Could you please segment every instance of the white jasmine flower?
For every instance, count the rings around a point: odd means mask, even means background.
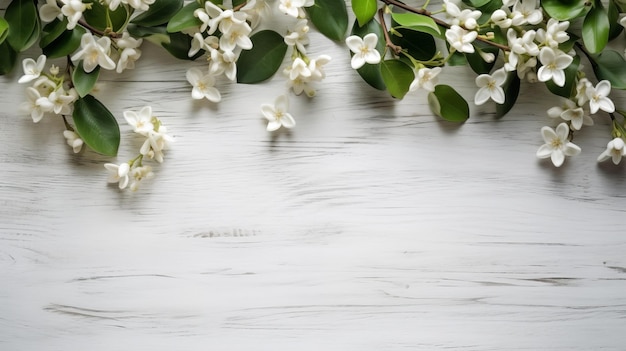
[[[161,164],[164,160],[164,155],[163,151],[169,148],[169,145],[173,142],[173,138],[167,134],[167,128],[161,124],[157,130],[152,130],[147,133],[147,138],[140,149],[141,154],[155,160]]]
[[[230,51],[211,50],[211,58],[209,68],[209,73],[215,76],[219,75],[223,73],[229,80],[234,81],[236,80],[236,76],[237,70],[236,62],[239,56],[239,53],[236,54]]]
[[[82,139],[74,131],[66,130],[62,133],[66,140],[66,143],[71,147],[72,147],[74,153],[77,153],[81,151],[83,144],[84,144]]]
[[[269,104],[265,104],[261,105],[261,110],[264,117],[269,121],[267,127],[267,131],[274,131],[278,129],[282,126],[289,129],[295,127],[296,123],[291,114],[287,112],[289,105],[288,97],[285,95],[280,95],[275,101],[274,105]]]
[[[376,64],[380,62],[381,58],[380,54],[376,48],[379,39],[375,33],[369,33],[361,39],[359,36],[353,35],[346,38],[346,44],[354,54],[351,60],[351,65],[353,69],[358,69],[366,63],[372,64]]]
[[[565,76],[564,69],[568,67],[573,60],[573,58],[559,50],[555,50],[549,47],[543,47],[540,52],[539,59],[542,65],[537,72],[538,79],[543,82],[551,80],[557,85],[561,87],[565,85]]]
[[[67,17],[68,20],[67,29],[70,30],[74,29],[76,25],[82,16],[87,7],[81,0],[60,0],[64,5],[60,8],[63,15]]]
[[[71,57],[72,61],[75,63],[82,59],[83,61],[83,68],[87,74],[88,73],[92,72],[98,65],[107,70],[114,70],[116,66],[115,62],[109,57],[111,41],[110,38],[105,36],[100,38],[96,41],[91,33],[87,32],[81,38],[81,49]]]
[[[77,99],[73,96],[67,93],[61,88],[50,93],[48,100],[53,104],[52,111],[56,114],[61,114],[65,115],[70,114],[70,105]]]
[[[34,82],[32,87],[36,89],[37,89],[41,96],[46,96],[46,97],[51,93],[57,89],[57,87],[56,83],[46,76],[41,76]]]
[[[186,77],[189,83],[193,86],[192,93],[192,99],[201,99],[206,98],[210,101],[215,102],[219,102],[221,99],[221,95],[218,89],[214,87],[215,82],[215,78],[210,74],[204,74],[200,69],[196,68],[190,68],[186,73]]]
[[[482,59],[487,63],[492,63],[494,60],[495,62],[495,54],[486,52],[481,50],[478,51],[478,52]]]
[[[126,1],[129,5],[135,9],[143,11],[147,11],[149,9],[149,5],[153,4],[156,0],[126,0]]]
[[[122,0],[105,0],[104,3],[109,5],[109,9],[112,11],[115,11],[119,6],[122,2]]]
[[[278,8],[281,12],[295,18],[298,18],[300,13],[300,8],[304,7],[305,5],[305,0],[280,0]]]
[[[291,69],[289,72],[289,77],[292,81],[293,80],[300,76],[303,77],[307,78],[311,76],[311,72],[307,64],[299,57],[294,60],[292,64]]]
[[[462,10],[454,3],[448,0],[444,0],[444,5],[446,12],[448,16],[451,20],[450,25],[457,25],[471,30],[476,28],[478,26],[477,19],[483,14],[477,10],[472,10],[466,9]]]
[[[536,153],[537,157],[542,159],[550,157],[552,162],[557,168],[561,166],[565,160],[565,156],[575,156],[581,152],[581,148],[569,141],[569,128],[566,123],[561,123],[557,126],[556,131],[545,125],[541,130],[542,136],[544,140],[545,144],[540,147]]]
[[[626,27],[626,16],[625,16],[621,18],[619,22],[621,26],[622,25],[624,27]]]
[[[245,24],[247,16],[245,12],[239,11],[235,12],[231,9],[223,10],[219,7],[210,1],[206,1],[204,11],[209,18],[206,24],[209,26],[208,34],[213,34],[218,28],[223,35],[229,35],[233,24]],[[200,12],[197,16],[203,23],[206,18],[201,12],[197,10],[193,13]],[[205,31],[202,28],[201,31]],[[206,25],[204,25],[205,29]]]
[[[310,79],[318,81],[325,78],[325,73],[323,70],[323,66],[327,64],[327,63],[331,61],[331,57],[327,55],[321,55],[313,59],[310,59],[308,68],[311,73]]]
[[[123,163],[119,165],[111,163],[107,163],[103,165],[109,171],[109,176],[107,181],[110,183],[119,183],[119,189],[123,189],[127,187],[129,183],[129,175],[130,167],[129,163]]]
[[[128,124],[133,127],[134,132],[142,135],[147,136],[149,132],[153,130],[154,126],[152,122],[153,115],[151,106],[145,106],[137,113],[133,111],[129,110],[124,111],[123,115]]]
[[[53,108],[53,103],[49,101],[48,97],[41,96],[38,90],[32,87],[28,87],[26,90],[26,96],[28,101],[23,102],[20,106],[20,110],[25,113],[29,113],[34,123],[38,123],[43,117],[45,112],[51,112]]]
[[[472,53],[475,51],[474,47],[472,43],[477,37],[478,33],[475,31],[468,31],[461,27],[457,25],[452,25],[448,30],[447,28],[445,35],[448,42],[456,51],[466,53]]]
[[[422,68],[418,70],[416,75],[413,81],[410,85],[409,90],[414,91],[421,88],[429,92],[433,92],[438,81],[438,76],[443,69],[440,67],[435,67],[433,68]]]
[[[144,40],[142,39],[136,39],[130,36],[130,35],[126,30],[120,39],[117,40],[118,49],[122,49],[119,60],[118,60],[116,72],[121,73],[125,69],[130,69],[134,68],[134,62],[140,58],[142,52],[139,48]]]
[[[611,83],[607,80],[602,80],[595,86],[597,87],[589,86],[587,87],[585,92],[589,101],[590,112],[593,114],[600,110],[604,111],[608,113],[612,113],[616,110],[614,104],[608,96],[611,90]]]
[[[18,81],[18,83],[26,83],[34,80],[38,78],[41,74],[44,68],[46,61],[46,55],[40,55],[36,62],[31,58],[24,59],[22,63],[24,74]]]
[[[583,125],[594,125],[593,119],[589,116],[585,114],[583,108],[578,106],[574,101],[567,99],[562,99],[563,103],[561,106],[555,106],[549,109],[546,113],[552,118],[561,118],[566,121],[571,121],[571,126],[573,130],[580,130]]]
[[[575,98],[577,99],[577,103],[579,106],[583,106],[588,100],[587,94],[586,92],[588,87],[593,87],[592,83],[586,78],[581,78],[578,82],[576,88],[576,94]]]
[[[503,29],[510,28],[512,25],[512,19],[510,18],[508,13],[501,9],[497,9],[499,10],[494,11],[491,16],[491,21],[496,25]]]
[[[39,11],[39,16],[43,22],[52,22],[56,18],[63,20],[63,14],[61,10],[58,5],[56,0],[46,0],[46,4],[42,5]]]
[[[524,23],[528,23],[534,25],[539,24],[543,20],[543,16],[541,8],[537,8],[537,0],[521,0],[516,3],[513,7],[513,11],[520,13],[524,21]]]
[[[567,21],[560,22],[553,18],[549,18],[545,31],[543,28],[537,29],[536,41],[541,44],[548,46],[554,49],[558,48],[558,45],[570,39],[566,31],[569,26],[569,22]]]
[[[252,28],[256,28],[260,23],[263,17],[270,13],[271,8],[266,0],[249,0],[243,8],[241,8],[240,12],[246,13],[248,19]]]
[[[140,167],[136,167],[132,169],[131,174],[132,180],[129,188],[133,191],[137,191],[141,182],[145,179],[151,179],[154,175],[150,166],[142,166]]]
[[[304,54],[306,53],[305,45],[309,45],[309,39],[308,34],[309,28],[307,19],[299,19],[293,27],[289,28],[289,32],[284,38],[285,43],[290,46],[296,46],[297,50]]]
[[[230,30],[227,32],[223,32],[219,40],[219,46],[222,50],[229,51],[234,51],[238,46],[244,50],[250,50],[253,46],[252,42],[249,36],[251,32],[251,27],[245,22],[241,23],[235,23],[230,26]]]
[[[608,142],[607,149],[598,156],[598,162],[602,162],[607,160],[610,158],[615,165],[619,164],[622,158],[622,157],[626,155],[626,150],[624,140],[618,137]]]
[[[490,99],[499,104],[503,104],[505,101],[505,94],[502,86],[506,79],[506,74],[503,68],[494,72],[493,75],[485,74],[478,75],[475,80],[476,84],[479,88],[475,95],[475,105],[481,105]]]

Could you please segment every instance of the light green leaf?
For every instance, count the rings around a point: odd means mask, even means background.
[[[142,26],[147,27],[157,26],[168,22],[174,13],[178,12],[183,6],[185,0],[157,0],[152,4],[150,5],[148,10],[140,14],[131,20],[131,23]]]
[[[327,37],[332,40],[340,41],[344,39],[348,26],[348,16],[346,6],[344,0],[316,0],[313,6],[306,8],[306,12],[307,12],[311,21],[320,32]]]
[[[362,26],[366,24],[374,17],[377,11],[377,0],[351,0],[352,9],[357,19],[359,26]]]
[[[80,45],[82,35],[86,32],[84,28],[78,26],[71,30],[66,30],[57,38],[53,42],[42,48],[45,55],[50,59],[57,58],[69,55],[76,51]]]
[[[182,8],[172,17],[168,23],[167,27],[167,31],[170,33],[179,32],[185,29],[196,27],[200,26],[202,23],[199,18],[194,16],[194,10],[201,8],[200,4],[196,1],[193,1]]]
[[[428,96],[428,102],[432,112],[445,120],[453,122],[465,122],[469,117],[469,107],[465,99],[451,87],[447,85],[437,85],[434,92],[430,92]]]
[[[507,114],[513,107],[518,97],[520,89],[521,81],[518,76],[516,71],[511,71],[513,72],[508,72],[506,80],[502,87],[505,93],[505,100],[504,104],[496,104],[496,118],[500,118]]]
[[[595,54],[603,50],[608,42],[610,25],[607,12],[599,1],[587,14],[583,22],[582,31],[582,36],[584,44],[588,51]]]
[[[128,18],[129,14],[124,6],[119,6],[115,11],[111,11],[107,5],[101,4],[97,1],[91,2],[91,9],[83,12],[83,16],[86,22],[91,26],[101,31],[105,31],[108,28],[115,32],[121,30],[125,25]]]
[[[40,29],[40,23],[35,4],[32,0],[14,0],[9,5],[6,10],[4,18],[8,24],[8,31],[6,39],[13,49],[18,52],[24,51],[35,43],[39,35]]]
[[[15,66],[17,59],[18,53],[9,45],[8,40],[4,42],[0,43],[0,52],[3,54],[0,54],[0,75],[4,75],[10,72]]]
[[[565,74],[565,85],[562,87],[560,87],[550,80],[545,83],[547,87],[553,94],[567,98],[570,98],[575,91],[576,81],[576,77],[578,73],[580,62],[580,56],[575,56],[571,64],[564,70]]]
[[[116,156],[120,141],[120,132],[118,124],[115,118],[111,113],[101,102],[91,95],[87,95],[78,99],[74,104],[73,119],[76,131],[87,145],[96,152],[109,156]]]
[[[585,9],[586,0],[544,0],[540,2],[543,9],[547,12],[549,16],[561,21],[570,20],[581,15]]]
[[[255,33],[251,38],[253,45],[251,50],[242,51],[237,62],[237,82],[249,84],[257,83],[268,79],[275,74],[284,59],[287,47],[282,36],[276,32],[269,30],[265,30]]]
[[[401,60],[393,59],[389,60],[385,60],[381,62],[381,75],[390,94],[395,98],[402,99],[409,89],[411,83],[414,79],[413,69]]]
[[[83,97],[90,93],[93,88],[98,80],[100,70],[100,66],[96,66],[94,70],[88,73],[84,71],[83,65],[83,61],[81,60],[72,73],[72,82],[79,96]]]
[[[626,61],[620,52],[612,50],[605,50],[601,53],[590,57],[593,70],[596,76],[600,80],[609,80],[613,88],[622,90],[626,89]]]
[[[8,34],[9,25],[7,21],[3,18],[0,17],[0,44],[3,43],[6,38]]]
[[[433,19],[427,16],[411,13],[392,13],[392,17],[394,21],[402,27],[426,33],[430,34],[434,36],[441,37],[442,35],[438,25],[437,25]]]
[[[382,57],[385,47],[383,36],[384,36],[381,25],[374,19],[372,19],[363,26],[359,26],[357,21],[355,21],[352,28],[351,35],[357,35],[361,38],[370,33],[374,33],[379,37],[379,41],[376,47]],[[385,84],[382,78],[380,67],[380,63],[378,64],[366,64],[357,70],[358,73],[366,83],[378,90],[385,90],[386,88]]]

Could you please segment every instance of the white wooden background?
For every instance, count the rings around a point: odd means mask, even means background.
[[[332,55],[327,78],[314,99],[291,96],[292,112],[299,124],[292,132],[267,133],[259,107],[285,91],[283,78],[255,86],[222,84],[223,102],[192,101],[184,73],[191,64],[166,57],[161,50],[148,44],[137,68],[118,77],[109,76],[97,97],[107,104],[122,124],[122,144],[118,159],[101,158],[89,150],[75,156],[64,143],[61,120],[48,117],[37,125],[16,110],[25,89],[16,83],[22,69],[0,80],[0,350],[401,350],[405,349],[514,350],[626,350],[626,182],[624,165],[597,164],[595,160],[609,139],[609,118],[597,115],[595,127],[585,129],[575,137],[584,152],[558,169],[535,157],[542,125],[556,125],[544,112],[556,102],[541,85],[524,85],[516,108],[502,120],[493,119],[494,104],[472,107],[473,117],[463,125],[445,123],[430,114],[423,92],[398,101],[365,85],[350,68],[345,47],[313,34],[310,53]],[[149,105],[177,137],[162,166],[155,166],[156,177],[134,193],[107,186],[103,162],[122,162],[135,155],[139,142],[123,122],[122,111]],[[441,81],[455,86],[470,101],[474,97],[473,75],[464,68],[446,71]],[[623,93],[612,96],[623,109],[626,105]]]

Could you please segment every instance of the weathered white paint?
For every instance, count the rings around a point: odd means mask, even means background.
[[[360,82],[343,47],[315,35],[310,52],[334,56],[316,98],[292,97],[292,112],[299,126],[291,132],[266,133],[258,105],[271,101],[285,89],[281,78],[256,86],[222,84],[222,103],[193,102],[183,73],[192,63],[166,58],[159,49],[148,46],[138,68],[113,81],[110,75],[98,96],[122,121],[121,112],[149,104],[177,138],[163,165],[155,167],[156,177],[136,193],[120,192],[105,183],[104,158],[89,151],[74,156],[63,141],[61,121],[49,117],[37,125],[16,111],[24,89],[15,82],[19,73],[0,78],[0,202],[0,350],[400,350],[405,349],[514,350],[623,350],[626,346],[626,239],[624,231],[624,167],[594,162],[610,137],[607,118],[598,115],[595,127],[583,130],[575,139],[584,152],[557,169],[533,156],[542,141],[538,130],[545,124],[555,125],[544,113],[555,102],[541,85],[524,86],[516,109],[502,120],[493,119],[493,104],[473,108],[474,117],[463,125],[452,125],[431,116],[423,92],[397,102]],[[455,86],[468,99],[473,98],[473,75],[461,68],[446,72],[441,80]],[[125,124],[118,163],[132,157],[139,145]],[[614,94],[617,104],[625,107],[624,95]]]

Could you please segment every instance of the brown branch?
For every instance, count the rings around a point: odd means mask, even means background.
[[[380,23],[383,28],[383,31],[385,39],[386,45],[396,56],[399,55],[403,48],[399,46],[394,44],[391,40],[389,33],[386,29],[386,25],[384,17],[384,11],[381,7],[378,12],[379,18]]]

